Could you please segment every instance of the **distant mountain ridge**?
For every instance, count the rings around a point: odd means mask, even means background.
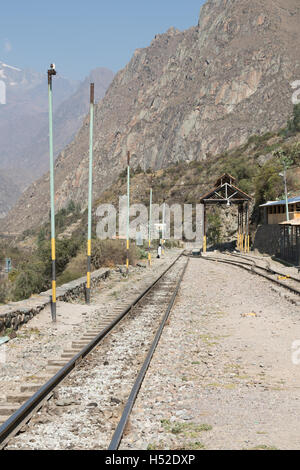
[[[126,153],[130,150],[132,166],[156,169],[165,168],[179,161],[204,161],[214,159],[216,154],[228,151],[246,142],[250,136],[276,130],[285,125],[293,110],[291,82],[300,79],[300,5],[298,0],[208,0],[202,8],[198,25],[182,32],[171,27],[165,34],[156,35],[148,48],[136,50],[129,64],[115,76],[104,98],[95,108],[94,171],[94,197],[98,197],[115,180],[126,165]],[[56,162],[56,208],[61,209],[71,200],[86,205],[88,182],[88,150],[89,134],[87,118],[72,142],[62,151]],[[27,189],[4,223],[7,230],[18,231],[32,227],[47,219],[49,211],[49,175],[46,174]]]
[[[89,103],[90,83],[95,83],[95,103],[104,97],[105,93],[113,78],[113,72],[105,68],[97,68],[90,73],[88,77],[80,84],[73,94],[65,100],[57,107],[53,117],[54,151],[55,157],[71,142],[75,135],[82,125],[85,117],[89,109]],[[29,168],[31,176],[31,181],[35,180],[48,170],[49,166],[48,120],[40,130],[35,139],[24,151],[24,157],[29,163]],[[56,80],[53,78],[53,96],[56,92]]]
[[[19,197],[22,191],[33,181],[42,175],[48,168],[48,106],[47,75],[28,70],[22,70],[16,67],[0,62],[0,79],[6,84],[6,105],[0,105],[0,175],[7,181],[12,181],[9,199],[0,196],[0,212],[3,216]],[[56,156],[74,137],[81,125],[89,107],[88,93],[89,81],[94,79],[97,101],[102,98],[113,77],[113,72],[104,68],[99,68],[94,71],[82,82],[70,80],[57,75],[53,84],[54,133],[55,137],[54,151]]]

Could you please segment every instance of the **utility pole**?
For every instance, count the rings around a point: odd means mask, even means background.
[[[49,112],[49,145],[50,167],[50,194],[51,216],[51,249],[52,271],[52,286],[51,307],[51,311],[52,321],[56,323],[56,267],[55,232],[55,217],[54,194],[54,169],[53,146],[53,129],[52,106],[52,77],[56,75],[55,64],[51,64],[48,73],[48,90]]]
[[[165,238],[165,204],[166,206],[165,201],[164,199],[163,206],[162,223],[162,252],[163,256],[165,252],[164,250]]]
[[[150,199],[149,210],[149,214],[148,233],[148,263],[150,267],[151,265],[151,251],[150,253],[151,245],[151,233],[152,215],[152,186],[150,189]]]
[[[130,216],[130,153],[128,150],[127,157],[127,225],[126,246],[126,265],[127,275],[129,271],[129,236]]]
[[[94,83],[90,83],[90,123],[89,146],[89,179],[88,202],[88,222],[87,257],[87,273],[86,296],[86,303],[89,304],[90,302],[91,276],[91,249],[92,227],[92,195],[93,173],[93,132],[94,110]]]
[[[288,201],[287,188],[286,171],[286,166],[284,163],[284,170],[283,174],[284,178],[285,192],[285,196],[286,212],[286,220],[289,221],[289,214]]]

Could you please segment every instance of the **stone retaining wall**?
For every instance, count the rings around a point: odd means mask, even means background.
[[[9,303],[0,307],[0,335],[4,333],[6,329],[11,328],[9,329],[17,330],[20,325],[26,323],[36,315],[50,303],[50,298],[52,291],[48,290],[30,298],[22,301]],[[86,277],[83,277],[76,280],[72,281],[57,288],[57,300],[65,301],[76,300],[80,298],[84,299],[84,295],[86,282]],[[109,276],[111,270],[107,268],[103,268],[95,271],[91,274],[91,287],[97,287],[101,281]]]

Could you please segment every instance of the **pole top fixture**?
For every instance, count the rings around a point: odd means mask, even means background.
[[[54,77],[57,73],[55,69],[55,65],[53,62],[51,65],[50,63],[50,68],[48,70],[48,83],[50,83],[52,78],[53,75]]]
[[[129,167],[130,164],[130,151],[128,151],[127,154],[127,161]]]

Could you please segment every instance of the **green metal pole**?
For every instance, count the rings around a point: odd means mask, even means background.
[[[127,225],[126,246],[126,263],[127,275],[129,271],[129,236],[130,216],[130,153],[128,150],[127,159]]]
[[[87,257],[87,273],[86,296],[86,303],[89,304],[90,302],[91,276],[91,250],[92,228],[92,195],[93,173],[93,133],[94,111],[94,83],[90,83],[90,123],[89,146],[89,179],[88,202],[88,224]]]
[[[54,188],[54,169],[53,146],[53,133],[52,100],[52,76],[56,75],[55,67],[52,63],[48,72],[48,90],[49,112],[49,145],[50,167],[50,194],[51,216],[51,249],[52,271],[52,286],[51,309],[52,321],[56,323],[56,261],[55,238],[55,217]]]
[[[151,251],[150,253],[151,245],[151,234],[152,216],[152,188],[150,188],[150,197],[149,212],[149,216],[148,235],[148,261],[150,267],[151,265]]]
[[[286,212],[286,220],[289,221],[289,213],[288,200],[287,189],[286,172],[286,167],[284,164],[284,178],[285,192],[285,196]]]
[[[162,253],[164,256],[164,252],[165,236],[165,202],[164,200],[163,207],[163,214],[162,221],[163,225],[162,232]]]

